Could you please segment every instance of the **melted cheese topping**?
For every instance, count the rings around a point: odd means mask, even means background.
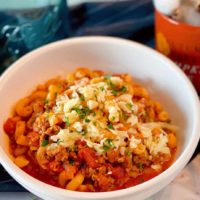
[[[153,157],[159,153],[170,154],[170,150],[168,146],[167,147],[168,141],[167,135],[163,129],[161,133],[162,134],[154,136],[152,133],[153,128],[158,127],[162,129],[162,126],[166,127],[171,127],[165,123],[152,123],[146,124],[139,122],[137,114],[139,107],[133,101],[133,94],[128,92],[124,80],[119,77],[112,76],[110,77],[99,77],[101,81],[96,83],[96,79],[89,80],[87,77],[75,82],[75,84],[70,86],[70,90],[72,90],[72,94],[68,95],[64,92],[56,97],[56,103],[53,109],[54,113],[49,120],[51,126],[57,123],[56,118],[58,114],[62,116],[62,120],[66,123],[66,127],[60,130],[59,133],[50,137],[52,141],[65,147],[73,147],[78,139],[85,141],[88,146],[96,150],[97,154],[102,154],[109,149],[119,149],[122,155],[126,154],[127,149],[134,150],[142,146],[144,151],[148,150]],[[138,139],[137,135],[138,131],[141,133],[142,137]],[[129,126],[129,129],[123,128]]]

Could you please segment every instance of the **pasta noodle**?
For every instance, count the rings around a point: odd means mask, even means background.
[[[15,109],[16,107],[16,111],[19,116],[23,117],[27,117],[31,115],[32,111],[32,107],[27,105],[30,103],[30,99],[26,98],[25,98],[23,99],[22,99],[17,103]]]
[[[93,71],[87,68],[78,68],[75,72],[69,73],[65,79],[58,77],[50,80],[43,84],[38,86],[29,96],[23,98],[17,102],[14,109],[14,114],[4,122],[4,129],[10,138],[11,152],[15,158],[14,160],[15,164],[34,177],[49,184],[69,190],[75,190],[83,192],[93,192],[110,191],[125,188],[139,184],[152,178],[161,173],[170,166],[176,151],[177,145],[176,133],[178,128],[171,123],[169,114],[163,108],[160,103],[152,100],[147,90],[133,81],[132,77],[128,74],[106,74],[101,71]]]

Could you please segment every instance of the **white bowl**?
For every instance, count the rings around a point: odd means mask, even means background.
[[[0,114],[0,162],[12,177],[28,190],[38,196],[44,199],[55,200],[72,200],[76,199],[87,200],[94,199],[111,200],[122,200],[143,199],[148,197],[162,189],[174,179],[184,167],[191,157],[197,145],[200,135],[200,109],[198,97],[193,87],[182,71],[173,63],[165,57],[149,48],[133,42],[109,37],[82,37],[84,38],[69,39],[57,42],[38,49],[26,55],[13,64],[0,78],[0,101],[1,105]],[[60,75],[65,76],[69,72],[80,66],[86,66],[93,69],[99,69],[110,72],[125,72],[131,74],[137,81],[145,86],[150,92],[153,99],[159,100],[170,114],[173,123],[179,127],[178,138],[178,153],[172,166],[158,176],[148,181],[136,186],[121,190],[110,192],[93,193],[70,191],[54,187],[44,183],[30,176],[24,172],[13,163],[9,156],[6,139],[3,129],[3,123],[9,115],[13,104],[19,99],[26,95],[37,85],[50,78]]]

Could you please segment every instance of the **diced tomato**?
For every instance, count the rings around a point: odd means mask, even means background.
[[[149,167],[146,167],[144,170],[144,171],[143,175],[140,176],[144,176],[142,178],[146,180],[148,180],[156,176],[160,173],[159,171],[155,171],[155,170]]]
[[[118,166],[119,167],[114,167],[112,170],[112,176],[117,179],[121,179],[124,178],[125,174],[125,172],[123,168]]]
[[[39,133],[32,131],[34,132],[31,132],[27,135],[28,139],[29,145],[32,146],[38,147],[39,145],[39,140],[40,138]]]
[[[77,145],[84,146],[86,145],[86,142],[82,140],[77,140],[76,143]]]
[[[131,127],[127,124],[126,126],[122,124],[122,126],[119,126],[117,129],[117,130],[122,131],[126,131]]]
[[[92,168],[97,168],[98,166],[98,164],[95,159],[96,158],[95,153],[95,151],[89,148],[83,148],[85,149],[81,149],[78,154],[79,157],[85,161],[86,161],[87,165]]]
[[[50,170],[56,172],[60,173],[61,172],[64,170],[63,166],[57,161],[53,160],[55,161],[50,162],[49,165],[48,164]]]
[[[5,132],[10,136],[14,135],[16,127],[16,120],[15,122],[12,118],[8,118],[4,124],[4,126],[3,127]]]
[[[116,160],[119,156],[119,151],[113,150],[115,149],[111,149],[107,151],[107,155],[109,162],[113,163],[113,162],[117,161]]]
[[[97,179],[99,187],[102,189],[100,190],[104,190],[109,187],[110,183],[110,178],[103,175],[99,175]]]
[[[122,189],[134,186],[140,184],[153,178],[159,174],[160,173],[150,168],[145,168],[144,173],[134,178],[129,178],[129,180],[122,186],[114,189]]]
[[[66,175],[66,179],[72,179],[77,171],[77,170],[76,166],[68,165],[66,165],[65,168]]]

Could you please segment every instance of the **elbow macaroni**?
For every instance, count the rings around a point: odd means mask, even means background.
[[[95,192],[108,191],[116,190],[118,188],[126,188],[127,180],[130,185],[140,184],[139,176],[144,176],[144,181],[150,180],[149,173],[158,174],[168,167],[171,162],[177,148],[176,127],[170,124],[170,119],[169,115],[162,107],[160,103],[152,100],[146,89],[134,82],[131,76],[127,74],[107,75],[101,71],[92,71],[86,68],[80,68],[73,72],[68,74],[65,80],[58,78],[52,79],[41,85],[28,96],[18,101],[15,106],[15,114],[5,122],[4,128],[11,141],[11,148],[12,152],[15,157],[14,162],[22,169],[39,179],[59,187],[71,190]]]
[[[17,103],[15,108],[18,115],[22,117],[27,117],[31,115],[32,111],[32,107],[29,105],[28,104],[30,103],[30,99],[29,98],[25,98],[23,99],[22,99]]]

